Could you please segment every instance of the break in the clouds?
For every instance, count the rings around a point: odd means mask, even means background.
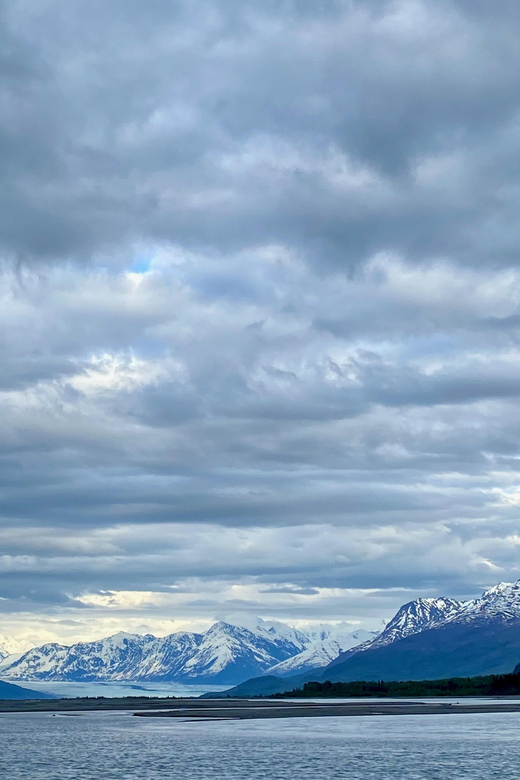
[[[4,633],[66,638],[100,635],[121,628],[164,631],[243,612],[296,621],[348,621],[374,628],[402,602],[419,595],[470,596],[500,579],[519,578],[520,348],[520,51],[520,10],[515,2],[412,1],[226,2],[3,0],[0,51],[0,363],[0,605]]]

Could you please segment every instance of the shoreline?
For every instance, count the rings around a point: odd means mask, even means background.
[[[477,714],[498,712],[509,713],[520,712],[520,702],[498,701],[494,703],[475,704],[431,702],[405,702],[401,703],[380,701],[343,703],[336,704],[315,702],[282,704],[278,702],[266,702],[260,705],[257,701],[238,702],[231,700],[212,700],[212,707],[180,707],[154,712],[134,712],[135,717],[170,718],[186,720],[207,720],[212,721],[225,719],[242,720],[282,718],[383,716],[448,714]]]
[[[254,699],[212,699],[127,697],[110,699],[95,698],[43,700],[0,700],[0,714],[19,713],[46,713],[50,714],[91,712],[130,711],[135,717],[170,718],[185,720],[214,720],[231,719],[235,720],[310,717],[352,717],[381,715],[385,716],[443,714],[520,713],[520,700],[501,698],[480,703],[464,703],[463,697],[457,703],[425,700],[396,702],[383,699],[373,699],[369,701],[331,702],[308,701],[304,702]]]

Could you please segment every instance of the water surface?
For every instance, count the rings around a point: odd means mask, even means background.
[[[262,721],[187,722],[133,718],[130,713],[86,713],[76,716],[23,713],[0,715],[0,777],[12,780],[233,780],[414,780],[520,780],[520,759],[518,750],[520,731],[520,714],[493,714],[301,719]]]

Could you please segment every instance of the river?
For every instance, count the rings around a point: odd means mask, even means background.
[[[269,721],[186,722],[137,718],[124,713],[84,713],[78,716],[41,714],[0,715],[0,777],[12,780],[196,780],[402,780],[520,780],[520,758],[518,748],[520,714],[486,714],[347,718],[300,719]]]

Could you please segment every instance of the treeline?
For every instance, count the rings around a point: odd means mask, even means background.
[[[501,696],[520,695],[520,672],[511,674],[436,680],[392,682],[379,681],[375,682],[366,681],[354,682],[311,682],[305,683],[302,689],[297,689],[279,694],[275,694],[274,698],[309,698],[390,697],[445,696],[482,696],[497,695]]]

